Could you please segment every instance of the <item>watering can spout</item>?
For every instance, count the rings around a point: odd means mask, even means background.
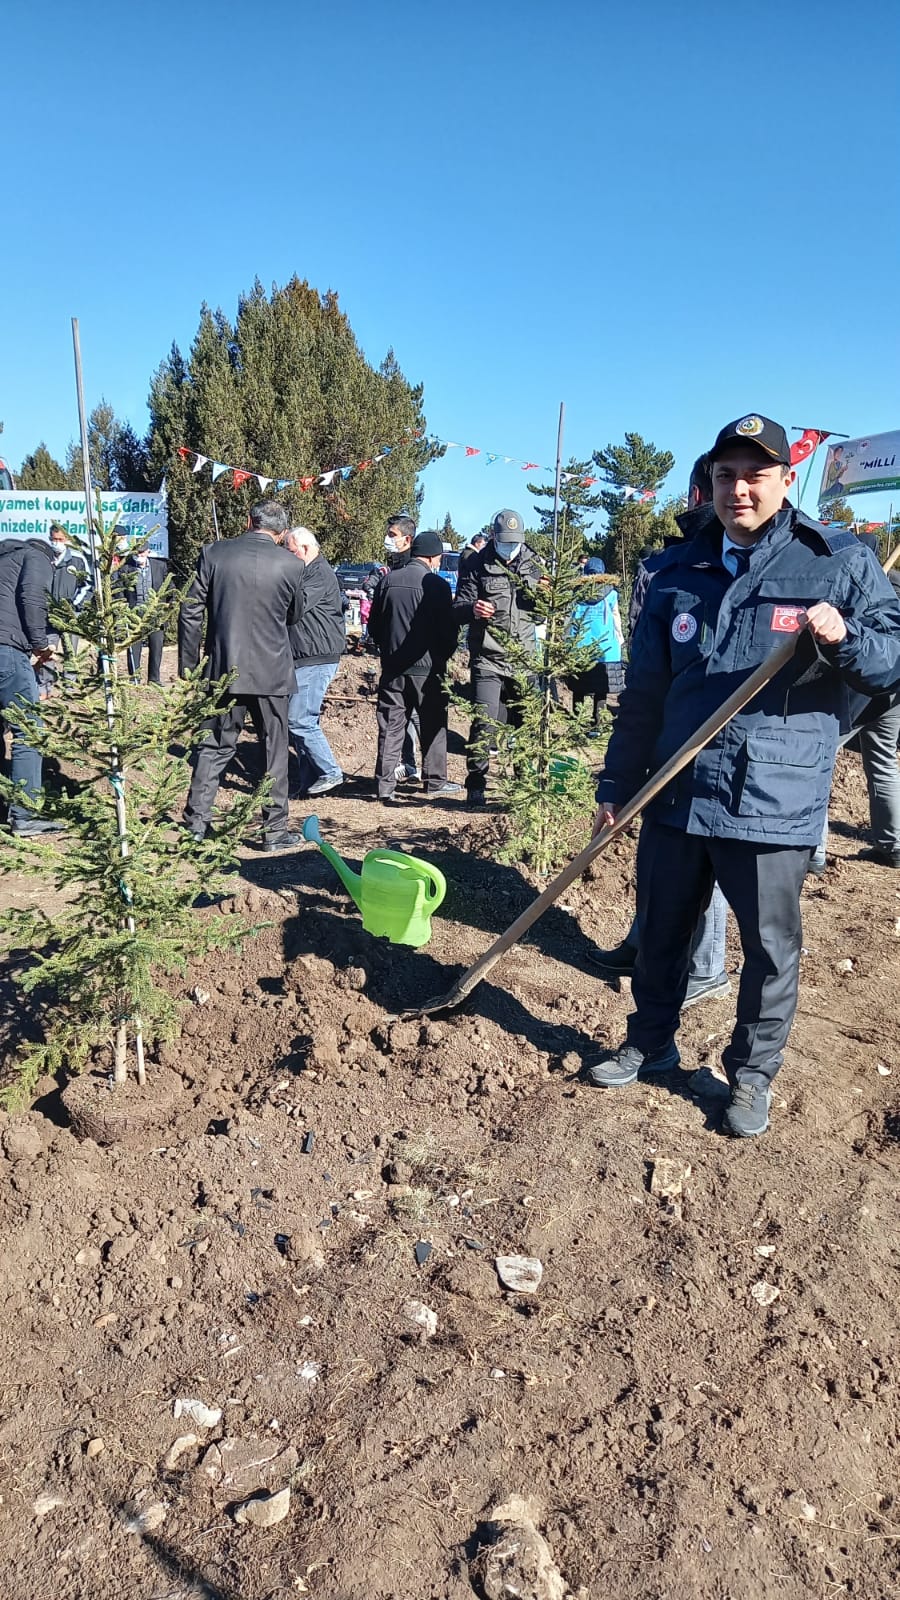
[[[360,875],[352,871],[334,849],[322,838],[317,817],[313,815],[305,819],[302,830],[303,836],[308,842],[315,843],[334,869],[349,894],[360,909],[362,909],[362,879]]]

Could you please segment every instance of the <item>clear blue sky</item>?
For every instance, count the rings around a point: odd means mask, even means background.
[[[577,0],[456,0],[452,5],[264,0],[251,7],[155,0],[148,6],[10,0],[3,21],[4,92],[0,106],[6,209],[0,370],[1,451],[14,465],[43,438],[59,457],[76,430],[69,317],[80,316],[88,406],[102,396],[143,431],[149,376],[174,340],[189,345],[203,299],[232,315],[240,290],[298,275],[336,291],[371,361],[392,345],[408,378],[424,382],[429,431],[479,448],[552,463],[559,400],[567,402],[567,450],[583,455],[634,430],[675,453],[674,492],[723,422],[750,410],[854,435],[900,427],[897,84],[900,61],[900,9],[893,0],[788,7],[776,0],[751,3]],[[424,473],[426,523],[449,511],[467,534],[503,504],[528,511],[522,471],[451,455]],[[884,496],[858,498],[860,515],[884,515]],[[187,441],[213,454],[216,441]]]

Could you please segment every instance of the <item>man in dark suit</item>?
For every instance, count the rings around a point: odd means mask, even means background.
[[[288,629],[300,618],[303,563],[280,547],[289,522],[288,513],[275,501],[265,501],[251,508],[248,529],[241,537],[203,546],[193,583],[181,607],[179,621],[179,670],[182,675],[199,663],[204,622],[203,650],[208,658],[207,675],[214,681],[233,671],[236,675],[224,695],[229,709],[217,710],[197,751],[193,778],[184,813],[184,823],[199,841],[205,837],[220,780],[231,761],[248,711],[264,752],[266,771],[271,781],[271,795],[263,810],[264,847],[269,853],[297,845],[301,837],[288,831],[288,703],[296,687]]]
[[[132,552],[119,570],[124,576],[123,588],[128,605],[139,612],[146,610],[151,595],[161,589],[168,574],[168,564],[164,559],[152,556],[146,548]],[[127,651],[129,675],[134,683],[139,683],[143,642],[148,644],[148,684],[159,686],[164,636],[163,630],[159,627],[150,629],[145,641],[136,641]]]
[[[456,646],[457,628],[454,618],[450,586],[438,575],[443,543],[437,531],[418,533],[411,545],[411,561],[391,571],[378,586],[369,619],[369,633],[380,652],[382,671],[377,704],[378,744],[376,779],[378,797],[385,802],[394,801],[398,762],[407,720],[414,709],[419,713],[425,794],[441,801],[463,793],[460,785],[447,781],[447,697],[442,683],[447,663]]]

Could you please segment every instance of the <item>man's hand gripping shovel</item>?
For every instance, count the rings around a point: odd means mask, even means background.
[[[402,1014],[405,1020],[437,1013],[458,1007],[509,949],[522,937],[569,886],[614,839],[624,832],[649,803],[755,696],[793,657],[801,634],[807,629],[805,615],[798,615],[798,628],[775,647],[771,653],[617,813],[614,821],[604,827],[495,942],[460,978],[446,994]]]

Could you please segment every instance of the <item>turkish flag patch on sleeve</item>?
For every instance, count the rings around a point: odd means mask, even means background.
[[[801,606],[777,605],[773,609],[771,631],[790,633],[799,632],[801,625],[801,619],[805,613],[805,608]]]

